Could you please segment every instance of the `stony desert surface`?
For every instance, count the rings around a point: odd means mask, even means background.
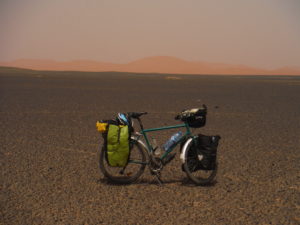
[[[45,72],[2,68],[0,72],[0,207],[0,225],[23,224],[164,224],[300,224],[300,170],[300,76],[233,76],[106,73],[62,72]],[[146,111],[150,113],[142,118],[146,128],[177,124],[173,117],[183,109],[198,107],[204,103],[208,106],[208,117],[206,127],[193,130],[193,133],[218,134],[222,137],[218,150],[219,170],[215,182],[209,186],[195,186],[187,180],[186,175],[182,172],[178,148],[176,157],[162,172],[163,186],[159,186],[146,167],[145,174],[133,185],[115,185],[106,181],[100,171],[98,165],[98,154],[103,141],[95,126],[97,120],[114,118],[117,112]],[[153,134],[162,145],[175,131],[169,131]]]

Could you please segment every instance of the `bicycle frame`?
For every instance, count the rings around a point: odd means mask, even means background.
[[[176,146],[188,137],[190,137],[192,134],[190,130],[190,128],[187,123],[185,123],[183,124],[175,125],[171,126],[167,126],[155,128],[145,129],[141,129],[141,131],[140,131],[146,142],[146,145],[149,152],[151,153],[154,151],[153,147],[150,142],[148,138],[147,133],[159,131],[171,129],[184,128],[186,128],[186,132],[176,144],[170,148],[170,150],[164,152],[160,158],[161,160],[165,158],[169,153],[173,151]]]

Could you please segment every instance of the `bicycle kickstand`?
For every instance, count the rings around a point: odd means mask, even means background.
[[[160,175],[162,174],[159,173],[155,174],[155,177],[160,187],[161,186],[163,185],[163,182],[160,177],[162,176]]]

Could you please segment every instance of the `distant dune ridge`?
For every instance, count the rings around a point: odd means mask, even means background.
[[[242,65],[234,65],[219,63],[197,62],[183,60],[175,57],[167,56],[155,56],[153,57],[148,57],[125,64],[108,63],[88,60],[80,60],[61,62],[50,60],[21,59],[10,62],[0,62],[0,66],[16,67],[21,68],[37,70],[64,71],[79,71],[102,72],[107,71],[126,72],[149,73],[158,73],[181,74],[213,74],[236,75],[300,75],[300,67],[284,67],[274,70],[259,69]]]

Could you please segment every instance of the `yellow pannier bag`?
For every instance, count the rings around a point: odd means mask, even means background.
[[[120,126],[111,124],[109,126],[107,135],[106,139],[106,143],[107,159],[109,165],[113,167],[123,167],[127,165],[129,153],[129,131],[128,126],[118,125]]]
[[[102,133],[105,133],[107,130],[108,123],[104,123],[97,121],[96,124],[97,130]]]

